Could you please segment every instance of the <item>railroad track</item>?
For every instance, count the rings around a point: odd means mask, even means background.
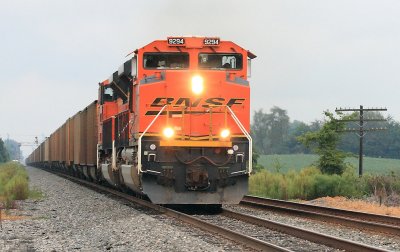
[[[225,216],[239,220],[244,222],[263,227],[268,229],[277,231],[288,235],[319,244],[328,246],[334,248],[349,251],[388,251],[378,248],[374,247],[360,243],[331,236],[311,231],[293,226],[284,224],[277,222],[268,220],[237,212],[225,209],[223,209],[221,214]]]
[[[152,203],[113,189],[68,175],[63,173],[46,170],[47,171],[82,185],[100,192],[111,194],[118,197],[146,208],[154,210],[198,228],[204,231],[216,234],[230,240],[241,244],[247,247],[260,251],[283,251],[288,252],[289,250],[253,237],[218,226],[200,219],[175,210],[158,205],[152,204]]]
[[[243,205],[266,209],[270,209],[287,213],[289,213],[313,219],[327,222],[340,224],[356,228],[373,230],[379,232],[387,233],[400,236],[400,218],[353,211],[345,210],[341,209],[324,207],[306,204],[292,202],[251,196],[245,196],[240,204]]]
[[[84,180],[58,172],[50,171],[55,174],[90,188],[104,193],[108,193],[128,201],[147,208],[155,210],[169,216],[207,232],[216,234],[225,238],[241,244],[252,249],[263,251],[292,251],[290,250],[240,232],[233,231],[231,228],[225,228],[218,224],[213,224],[200,218],[196,217],[168,208],[159,205],[155,205],[149,202],[116,190]],[[231,218],[261,227],[278,231],[295,237],[331,247],[351,251],[387,251],[382,249],[363,244],[350,241],[330,236],[320,234],[291,226],[282,224],[235,212],[226,209],[222,209],[221,216]]]

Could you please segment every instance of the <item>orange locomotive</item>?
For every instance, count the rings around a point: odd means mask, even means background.
[[[33,153],[28,159],[27,163],[64,168],[96,181],[104,181],[116,187],[128,189],[138,193],[147,195],[152,202],[158,204],[207,204],[238,203],[247,192],[248,178],[252,168],[252,145],[249,133],[250,123],[250,87],[247,79],[250,71],[250,61],[255,55],[230,41],[222,41],[218,38],[196,37],[170,37],[165,40],[157,40],[135,51],[132,59],[126,62],[106,80],[99,84],[99,100],[85,109],[86,115],[70,118],[67,123],[76,125],[74,131],[68,130],[72,125],[61,126],[57,138],[61,143],[57,145],[60,153],[55,159],[41,159],[42,155]],[[75,141],[71,152],[71,134],[83,133],[84,136]],[[96,149],[88,138],[93,138],[93,134],[97,134],[98,138]],[[67,152],[85,156],[76,161]],[[46,142],[35,151],[46,152]],[[80,144],[80,151],[75,150],[77,140]],[[97,120],[93,121],[93,113],[97,113]],[[68,151],[62,154],[63,144]],[[93,154],[97,156],[94,164]]]

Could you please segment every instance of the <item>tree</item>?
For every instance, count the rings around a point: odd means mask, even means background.
[[[278,107],[273,107],[268,114],[261,109],[255,112],[251,127],[251,134],[253,138],[253,143],[260,155],[267,154],[286,154],[303,153],[308,154],[311,150],[298,140],[300,136],[304,135],[308,132],[317,132],[322,129],[324,122],[317,120],[310,123],[306,123],[299,121],[290,122],[289,118],[286,111]],[[367,133],[364,139],[364,154],[371,157],[380,157],[400,159],[400,123],[389,116],[385,118],[380,112],[364,112],[364,118],[375,118],[384,119],[388,120],[377,122],[369,121],[365,123],[365,128],[387,128],[387,130],[370,132]],[[353,133],[343,133],[343,137],[340,138],[337,148],[343,151],[358,154],[359,150],[359,138],[357,134]],[[358,128],[357,122],[348,122],[344,124],[347,128]],[[358,118],[359,114],[356,112],[345,117],[347,118]]]
[[[270,130],[269,134],[270,140],[269,144],[270,144],[269,148],[272,149],[271,154],[283,153],[287,153],[284,143],[288,138],[289,120],[289,116],[287,115],[287,111],[276,106],[270,109],[271,113],[269,116],[270,122]]]
[[[380,112],[365,112],[364,118],[369,118],[386,119],[386,121],[382,121],[378,122],[371,121],[367,122],[365,127],[363,127],[367,129],[372,128],[386,128],[387,130],[368,132],[364,137],[364,154],[371,157],[400,158],[400,123],[395,121],[392,117],[389,116],[385,118]],[[341,139],[339,146],[339,148],[345,151],[350,152],[357,154],[359,150],[359,136],[354,133],[347,133],[346,136]],[[358,124],[353,122],[347,124],[347,128],[358,128]],[[358,113],[355,113],[355,118],[358,118]]]
[[[6,148],[5,147],[3,140],[0,137],[0,163],[9,161],[10,160],[9,158],[9,154]]]
[[[4,144],[9,154],[10,159],[13,160],[20,160],[22,156],[22,153],[20,149],[20,145],[17,141],[10,139],[6,139],[4,142]]]
[[[388,129],[387,131],[383,132],[381,141],[385,143],[384,155],[381,155],[392,158],[400,159],[400,123],[396,121],[392,118],[388,116],[386,126]]]
[[[341,122],[335,118],[333,114],[328,111],[323,112],[328,119],[323,125],[319,131],[312,132],[308,132],[297,139],[304,144],[308,148],[312,148],[312,150],[320,156],[317,162],[317,165],[321,172],[329,174],[342,174],[344,170],[345,166],[344,160],[348,155],[342,151],[337,148],[340,140],[340,131],[343,131],[345,127],[345,123]]]
[[[254,144],[259,151],[263,154],[270,154],[283,153],[287,152],[285,149],[285,142],[288,138],[289,120],[287,113],[287,111],[275,106],[269,111],[272,113],[264,113],[262,109],[255,112],[253,119],[253,123],[251,127],[251,132],[254,139]]]
[[[300,153],[305,154],[309,154],[310,150],[304,146],[300,141],[299,143],[298,137],[308,132],[317,131],[321,128],[321,124],[320,121],[315,121],[313,122],[309,125],[303,122],[295,120],[291,123],[289,123],[288,136],[288,137],[285,141],[285,148],[289,154],[295,154]]]
[[[251,132],[253,139],[254,146],[262,153],[266,153],[267,149],[268,126],[268,117],[266,113],[264,113],[262,109],[259,109],[259,110],[255,112],[253,119],[253,123],[251,126]]]
[[[253,148],[252,163],[253,170],[252,172],[253,174],[258,172],[264,169],[264,167],[258,163],[258,160],[260,156],[256,150],[256,149]]]

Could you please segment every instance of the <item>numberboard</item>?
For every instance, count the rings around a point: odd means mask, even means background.
[[[171,37],[167,38],[167,40],[169,45],[180,46],[184,46],[185,44],[185,38],[179,37]]]
[[[218,38],[206,38],[203,40],[203,44],[207,46],[216,46],[220,44],[220,39]]]
[[[184,46],[186,45],[186,41],[184,37],[168,37],[167,39],[168,45],[173,46]],[[216,37],[207,37],[203,39],[203,45],[206,46],[219,46],[220,42],[220,38]]]

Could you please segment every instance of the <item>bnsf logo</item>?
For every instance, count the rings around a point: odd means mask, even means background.
[[[218,106],[221,105],[226,105],[230,107],[234,105],[240,105],[244,103],[245,99],[243,98],[232,98],[228,100],[218,97],[205,99],[199,98],[193,100],[189,98],[177,98],[177,99],[169,97],[156,97],[150,106],[151,107],[162,107],[166,105],[171,105],[175,107],[185,106],[188,107],[202,107],[206,108],[211,106],[210,105]],[[145,115],[157,115],[159,111],[155,110],[156,111],[148,110]],[[204,113],[199,111],[188,111],[187,113],[191,114]],[[180,111],[172,111],[171,114],[178,114],[183,113]],[[165,110],[162,114],[166,114]],[[215,112],[218,113],[220,112]]]
[[[189,98],[179,98],[177,99],[169,97],[159,97],[154,99],[154,100],[150,106],[153,107],[162,107],[165,105],[171,105],[175,107],[183,106],[190,107],[196,107],[201,106],[206,108],[210,106],[211,105],[226,105],[230,107],[234,105],[241,105],[246,100],[243,98],[232,98],[227,101],[223,98],[218,97],[205,99],[200,98],[193,100]]]

